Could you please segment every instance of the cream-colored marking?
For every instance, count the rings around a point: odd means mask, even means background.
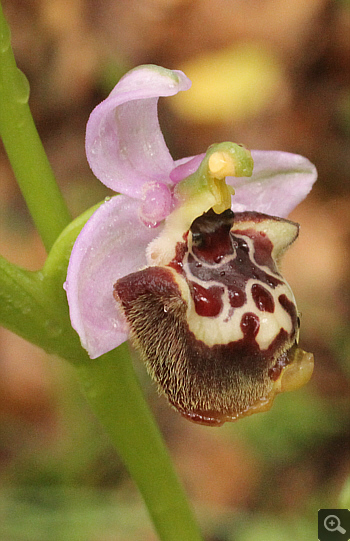
[[[281,276],[276,267],[276,272],[275,272],[269,268],[270,267],[264,265],[258,264],[255,258],[255,249],[253,240],[249,237],[243,234],[240,234],[234,233],[235,237],[242,239],[248,246],[249,248],[249,257],[252,262],[253,263],[260,269],[267,273],[269,275],[271,275],[279,280],[282,280]],[[272,257],[273,261],[275,260]]]
[[[231,231],[236,236],[235,230],[243,231],[247,229],[252,229],[257,232],[261,232],[265,233],[267,238],[271,241],[273,246],[272,255],[274,259],[278,259],[285,251],[291,243],[295,240],[298,235],[298,226],[296,223],[286,220],[281,220],[270,218],[257,223],[253,221],[249,221],[235,222]]]
[[[242,339],[244,335],[241,329],[241,322],[243,315],[247,312],[252,312],[259,317],[260,325],[256,340],[261,350],[266,350],[279,333],[282,327],[289,335],[293,330],[291,318],[278,301],[278,296],[285,294],[295,305],[295,300],[289,285],[285,282],[274,289],[256,279],[248,280],[246,286],[246,302],[242,307],[232,308],[229,301],[228,291],[226,286],[215,281],[203,281],[192,275],[188,263],[188,256],[190,252],[187,252],[182,263],[187,279],[207,288],[220,285],[225,289],[222,296],[223,310],[215,317],[204,317],[197,314],[194,302],[190,294],[189,288],[184,278],[177,274],[176,278],[188,304],[187,319],[190,329],[195,335],[197,339],[202,341],[210,347],[216,344],[225,344]],[[252,286],[256,283],[260,284],[272,294],[275,305],[274,313],[263,312],[258,309],[252,297]],[[206,265],[202,262],[203,266],[213,269],[213,265]],[[251,239],[246,239],[249,244],[252,249],[252,243]],[[235,256],[225,256],[226,261]],[[266,268],[267,273],[274,275],[270,270]],[[191,238],[189,244],[191,249]]]
[[[180,227],[179,230],[168,228],[164,228],[158,236],[147,245],[146,252],[147,266],[164,266],[170,262],[176,256],[176,244],[180,242],[184,242],[183,235],[183,231]]]
[[[267,349],[272,342],[277,336],[281,329],[284,329],[289,335],[292,330],[292,322],[290,317],[287,312],[283,309],[278,301],[278,298],[274,298],[275,304],[275,309],[274,313],[260,312],[260,325],[256,340],[261,350]],[[259,315],[259,310],[256,314]]]
[[[282,290],[280,285],[274,289],[263,283],[256,281],[259,283],[272,294],[275,305],[275,309],[274,313],[264,312],[260,312],[260,326],[256,339],[261,350],[267,349],[282,328],[290,334],[292,330],[292,322],[290,316],[281,305],[278,300],[279,295],[285,294],[290,301],[296,306],[296,301],[293,292],[289,285],[281,275],[272,271],[269,267],[258,264],[255,259],[255,253],[254,242],[247,236],[239,234],[235,234],[236,237],[241,238],[248,244],[250,257],[257,267],[269,274],[284,282],[284,290]],[[249,229],[253,224],[253,222],[249,222]],[[255,314],[259,315],[259,311]]]
[[[222,296],[223,310],[215,317],[204,317],[197,314],[188,284],[183,276],[171,269],[174,278],[180,289],[183,298],[187,304],[187,319],[190,329],[196,337],[210,347],[216,344],[224,344],[240,340],[244,336],[241,327],[242,316],[249,311],[259,318],[260,324],[256,339],[261,351],[267,350],[282,328],[290,335],[293,333],[293,324],[290,316],[278,301],[279,295],[285,295],[296,306],[293,293],[290,287],[277,272],[275,273],[265,266],[257,264],[254,258],[254,243],[250,238],[239,234],[235,234],[248,242],[250,257],[257,267],[269,275],[276,277],[283,282],[275,288],[255,279],[249,279],[246,284],[246,302],[242,307],[234,308],[230,305],[227,286],[214,280],[208,281],[200,280],[191,273],[188,261],[189,253],[199,262],[192,252],[192,234],[188,235],[188,249],[183,260],[183,267],[187,280],[195,282],[207,289],[212,286],[221,286],[224,290]],[[253,300],[252,289],[253,284],[260,284],[272,294],[275,308],[273,313],[260,311]],[[235,258],[236,254],[225,256],[219,264],[211,265],[200,261],[201,265],[210,269],[218,269],[228,261]],[[238,229],[247,229],[261,225],[250,222],[238,225]],[[274,220],[267,220],[272,223],[275,227]],[[165,242],[165,237],[161,240]]]
[[[266,287],[273,295],[275,303],[275,312],[272,314],[265,312],[261,312],[256,306],[251,293],[251,286],[257,281],[249,280],[247,286],[247,302],[241,307],[232,309],[229,303],[226,287],[222,299],[225,307],[217,317],[203,317],[197,314],[194,303],[191,296],[189,295],[187,318],[190,330],[195,334],[196,338],[202,341],[210,347],[216,344],[225,344],[242,339],[244,335],[241,329],[241,323],[243,315],[248,312],[253,313],[259,318],[260,325],[256,340],[262,352],[267,349],[278,334],[282,327],[289,335],[292,331],[292,322],[288,314],[283,308],[278,301],[278,296],[282,294],[289,296],[289,288],[284,285],[279,285],[274,291]],[[203,282],[196,280],[197,283],[206,287],[216,284],[216,282]]]

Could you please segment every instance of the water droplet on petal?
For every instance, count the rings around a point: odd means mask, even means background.
[[[171,209],[172,197],[168,186],[160,182],[149,182],[143,186],[143,195],[140,207],[140,217],[143,223],[149,227],[155,227],[163,220],[167,217]]]

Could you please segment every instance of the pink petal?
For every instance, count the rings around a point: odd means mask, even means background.
[[[174,184],[176,184],[196,171],[201,163],[205,156],[205,153],[203,153],[198,155],[184,158],[180,159],[175,162],[175,167],[170,174],[170,178]]]
[[[253,150],[254,168],[252,177],[244,177],[240,178],[228,177],[226,182],[235,188],[235,194],[232,199],[232,211],[253,210],[280,217],[286,217],[308,194],[317,178],[317,172],[315,166],[307,159],[299,155],[283,152]]]
[[[116,347],[127,339],[128,329],[113,297],[113,285],[120,277],[136,271],[146,265],[145,249],[149,242],[159,233],[161,229],[150,229],[144,226],[138,218],[139,201],[125,196],[116,196],[106,202],[94,213],[81,232],[74,245],[70,259],[65,287],[67,294],[72,325],[79,335],[83,346],[88,352],[91,358],[95,358]]]
[[[169,174],[174,167],[174,163],[169,152],[160,129],[157,112],[157,104],[159,96],[170,96],[176,94],[181,90],[187,90],[192,83],[180,70],[173,71],[153,65],[145,65],[128,72],[118,83],[108,97],[92,111],[87,125],[86,136],[86,153],[91,168],[95,175],[107,186],[118,192],[137,198],[142,198],[142,185],[146,182],[154,181],[170,183]]]

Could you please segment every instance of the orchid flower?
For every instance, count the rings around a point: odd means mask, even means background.
[[[90,218],[78,237],[72,250],[65,286],[69,303],[71,322],[92,360],[131,338],[160,390],[183,415],[194,421],[215,425],[269,408],[276,393],[298,387],[310,379],[314,357],[298,348],[299,319],[292,291],[281,275],[279,264],[281,256],[298,235],[298,225],[284,218],[309,192],[317,176],[315,168],[306,158],[285,152],[252,150],[232,143],[213,144],[205,154],[174,161],[166,145],[158,122],[157,105],[159,97],[172,95],[190,88],[190,80],[182,73],[147,64],[136,68],[125,75],[105,100],[94,109],[88,121],[86,135],[86,153],[92,172],[107,186],[120,194],[107,199]]]

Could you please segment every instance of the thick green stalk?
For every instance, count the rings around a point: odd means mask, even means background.
[[[126,342],[118,349],[88,363],[81,364],[77,368],[80,380],[83,384],[87,398],[101,422],[109,433],[111,439],[128,469],[130,474],[137,484],[146,504],[159,538],[163,541],[203,541],[181,485],[178,480],[166,448],[144,398],[132,366]]]
[[[35,273],[19,268],[0,257],[0,323],[49,352],[57,354],[76,364],[77,374],[89,403],[106,430],[142,495],[160,539],[164,541],[201,541],[201,537],[182,487],[178,480],[158,428],[150,412],[137,379],[125,344],[113,351],[93,360],[89,359],[85,351],[81,348],[78,337],[70,325],[62,284],[64,262],[60,265],[58,255],[63,245],[70,246],[74,223],[60,236],[43,270]]]
[[[58,255],[61,247],[56,244],[43,271],[34,273],[19,268],[0,257],[0,323],[49,352],[57,354],[76,364],[77,374],[89,403],[108,433],[130,474],[139,488],[161,541],[201,541],[201,537],[185,496],[183,489],[176,476],[168,453],[158,429],[145,400],[132,366],[126,344],[94,360],[89,359],[86,352],[81,348],[78,337],[71,327],[60,276],[63,272],[64,262],[60,265]],[[74,221],[72,226],[59,237],[58,244],[69,244],[74,225]]]
[[[8,261],[0,255],[0,324],[50,353],[54,353],[68,360],[74,364],[90,361],[86,351],[82,349],[77,333],[72,329],[69,316],[67,300],[63,285],[67,272],[68,263],[72,247],[81,229],[99,205],[95,205],[69,224],[60,235],[51,250],[42,270],[33,272],[21,268]]]
[[[0,323],[49,352],[57,354],[76,365],[78,378],[81,382],[87,398],[97,416],[110,435],[112,441],[144,498],[155,527],[162,541],[201,541],[201,537],[185,496],[183,489],[177,478],[165,445],[145,400],[132,366],[126,344],[94,360],[89,359],[85,350],[81,347],[78,336],[70,325],[67,301],[63,287],[70,253],[75,240],[82,227],[97,207],[95,206],[73,221],[61,234],[51,250],[44,267],[41,271],[31,272],[17,267],[0,256]]]
[[[78,336],[71,327],[68,314],[68,307],[59,302],[53,290],[49,291],[51,285],[49,280],[41,271],[31,272],[20,268],[0,256],[0,324],[23,338],[40,347],[49,353],[54,353],[74,363],[89,361],[87,353],[81,348]],[[64,294],[61,283],[62,297]]]
[[[17,68],[10,41],[10,31],[0,6],[0,134],[17,180],[35,224],[48,252],[60,233],[71,220],[68,210],[58,187],[52,170],[38,134],[28,105],[29,91],[29,84],[24,74]]]

